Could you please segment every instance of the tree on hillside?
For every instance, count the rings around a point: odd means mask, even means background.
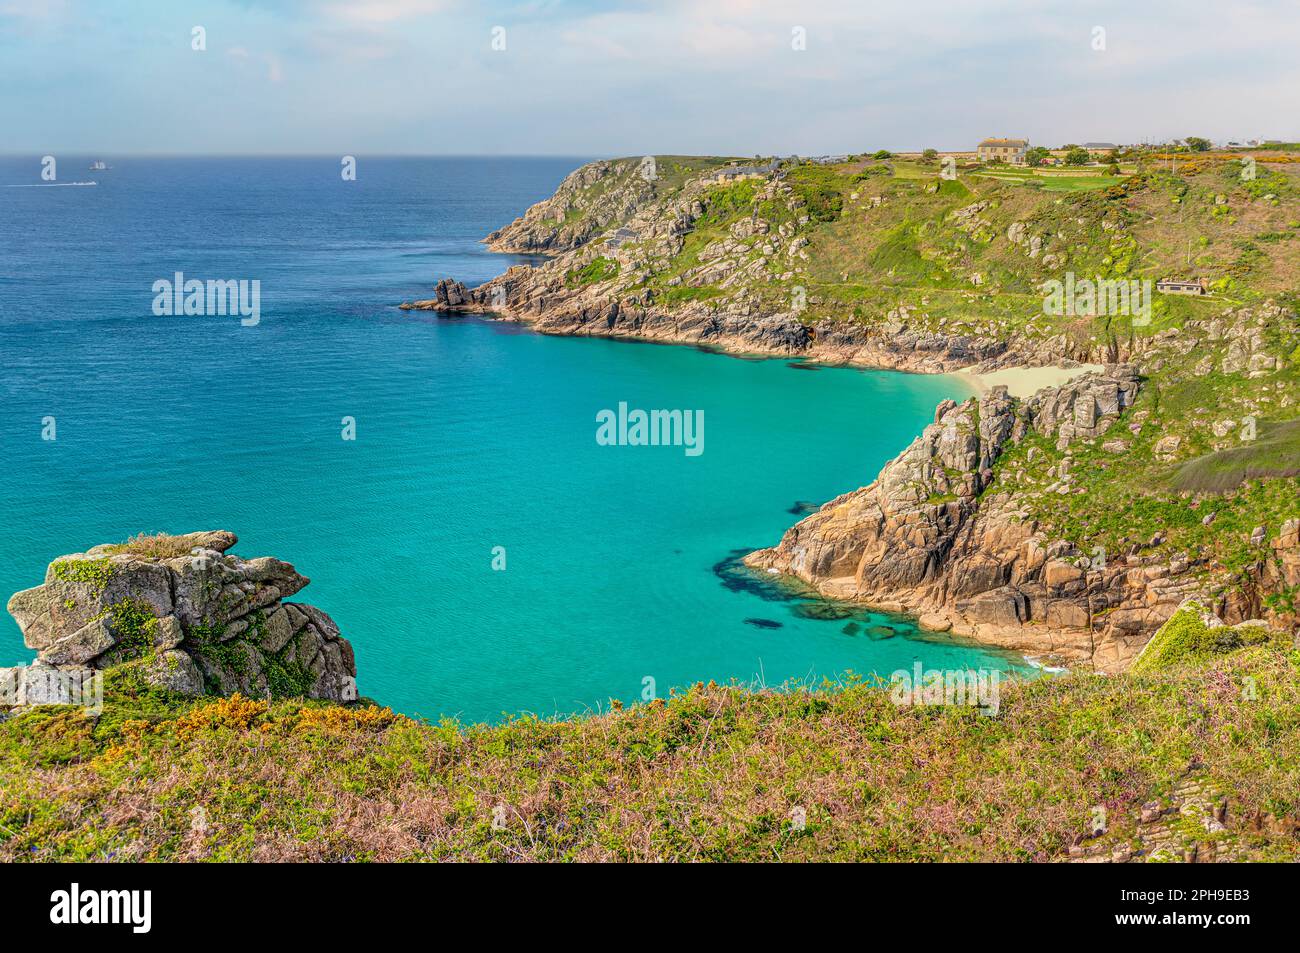
[[[882,149],[872,154],[872,159],[880,160],[892,158],[892,153],[888,150]]]
[[[938,156],[937,150],[932,148],[925,148],[922,153],[922,158],[927,161],[934,161]]]
[[[1089,164],[1091,160],[1090,153],[1085,149],[1077,146],[1070,149],[1065,157],[1065,164],[1072,166],[1080,166]]]
[[[1035,167],[1042,166],[1051,153],[1047,148],[1040,146],[1030,148],[1026,153],[1026,162],[1028,166]]]
[[[1209,150],[1211,146],[1210,141],[1202,137],[1190,136],[1184,140],[1191,152],[1204,152]]]

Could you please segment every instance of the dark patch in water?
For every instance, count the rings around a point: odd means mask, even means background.
[[[796,501],[786,512],[796,515],[802,515],[811,513],[820,509],[821,504],[809,501]]]
[[[789,578],[749,568],[743,564],[743,559],[751,550],[738,548],[713,566],[713,571],[723,586],[732,591],[750,594],[766,601],[786,603],[793,617],[820,622],[845,622],[839,631],[846,636],[864,635],[873,641],[881,641],[908,635],[912,631],[906,624],[897,627],[883,623],[881,614],[865,607],[824,599],[809,587]],[[783,623],[765,618],[752,617],[744,619],[746,624],[765,629],[781,628]]]
[[[792,369],[810,371],[818,371],[822,369],[818,366],[799,362],[789,362],[786,366]]]
[[[796,594],[790,586],[779,581],[779,577],[760,571],[753,570],[743,564],[743,558],[752,550],[741,549],[732,551],[726,558],[713,565],[713,571],[724,587],[731,591],[751,594],[770,602],[789,602]]]
[[[837,621],[856,617],[861,614],[860,610],[848,605],[828,602],[803,602],[793,606],[791,611],[796,615],[805,618],[821,621]]]

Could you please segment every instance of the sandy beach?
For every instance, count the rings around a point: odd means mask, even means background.
[[[1079,364],[1072,366],[1048,366],[1032,368],[1012,368],[983,373],[979,373],[967,368],[955,373],[968,380],[982,394],[999,385],[1007,386],[1009,395],[1022,398],[1030,396],[1043,388],[1058,386],[1085,374],[1104,370],[1101,364]]]

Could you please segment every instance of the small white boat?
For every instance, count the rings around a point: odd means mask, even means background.
[[[110,168],[101,160],[96,160],[89,167],[90,171],[106,171]]]

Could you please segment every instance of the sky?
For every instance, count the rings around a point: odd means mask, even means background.
[[[802,0],[656,0],[652,2],[431,0],[122,0],[0,0],[0,152],[126,154],[481,154],[595,156],[659,154],[831,154],[888,149],[966,149],[988,135],[1026,137],[1036,144],[1160,141],[1183,137],[1300,139],[1300,0],[1105,0]]]

